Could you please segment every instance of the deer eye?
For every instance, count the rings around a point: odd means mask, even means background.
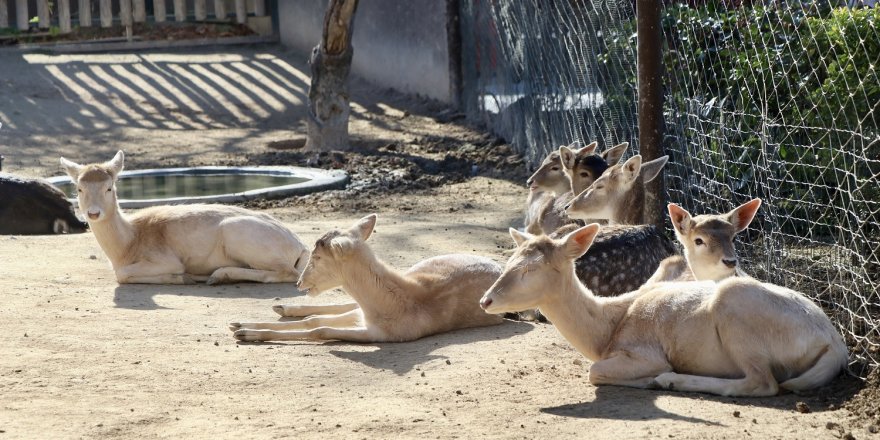
[[[83,191],[81,188],[77,188],[77,192],[80,193],[84,192]]]
[[[581,173],[580,176],[583,177],[589,177],[589,173],[584,172],[586,173]]]
[[[552,171],[559,171],[560,168],[557,165],[556,167],[552,167],[551,170]]]
[[[112,187],[109,187],[107,190],[107,192],[112,192]]]
[[[704,241],[700,238],[696,238],[694,241],[695,244],[699,246],[704,244]]]

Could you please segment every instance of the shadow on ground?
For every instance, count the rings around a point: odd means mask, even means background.
[[[542,408],[541,412],[558,416],[588,419],[657,420],[663,419],[718,426],[728,426],[723,423],[669,412],[657,406],[656,401],[658,397],[669,396],[742,405],[744,409],[756,406],[806,412],[819,412],[839,409],[843,403],[852,398],[862,388],[862,382],[856,378],[843,374],[829,385],[800,395],[791,393],[765,398],[726,397],[696,393],[681,393],[659,390],[647,390],[615,386],[601,386],[596,389],[596,397],[593,401],[568,404],[552,407]],[[737,410],[732,410],[730,417],[748,417]]]
[[[115,307],[136,310],[153,310],[166,308],[156,303],[155,297],[161,295],[192,296],[221,299],[226,298],[249,298],[258,299],[289,298],[293,296],[302,296],[302,292],[298,291],[293,283],[274,283],[270,284],[248,283],[213,286],[204,284],[190,285],[163,285],[129,284],[120,285],[115,289],[113,298]]]
[[[445,356],[432,354],[437,349],[454,345],[464,345],[480,341],[507,339],[517,335],[525,334],[534,329],[534,325],[522,322],[510,321],[505,321],[503,325],[466,329],[430,336],[416,341],[400,343],[379,343],[374,345],[379,349],[370,352],[331,350],[330,353],[338,357],[363,364],[374,369],[389,370],[398,375],[403,375],[412,370],[415,366],[437,359],[445,359]],[[349,345],[336,342],[328,342],[333,345]]]

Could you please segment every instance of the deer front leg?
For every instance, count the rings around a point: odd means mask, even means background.
[[[700,392],[726,396],[745,396],[756,397],[773,396],[778,393],[778,384],[770,372],[756,369],[740,379],[731,379],[681,374],[669,372],[658,375],[654,380],[660,387],[671,390],[693,392]]]
[[[379,332],[365,327],[357,328],[347,328],[343,329],[327,327],[321,327],[309,330],[289,330],[285,331],[267,330],[241,329],[234,332],[234,338],[240,341],[281,341],[304,340],[334,340],[354,342],[384,342],[386,338]]]
[[[345,313],[359,308],[358,303],[349,303],[345,304],[321,305],[276,305],[271,308],[282,317],[302,317],[314,315],[332,315]]]
[[[195,282],[191,277],[184,273],[184,266],[178,261],[173,262],[160,263],[148,262],[139,262],[118,268],[115,272],[118,283],[123,284],[194,284]]]
[[[363,315],[360,309],[356,309],[345,313],[337,315],[316,315],[299,321],[265,322],[254,323],[240,322],[233,322],[229,324],[230,330],[235,331],[241,329],[291,330],[303,330],[314,329],[320,327],[326,327],[345,328],[363,326]]]
[[[236,267],[221,267],[214,271],[211,276],[207,279],[206,283],[212,285],[230,282],[249,281],[264,283],[279,283],[288,282],[293,283],[297,281],[300,275],[296,270],[286,271],[278,271],[251,269]]]
[[[646,356],[629,351],[619,351],[604,359],[593,364],[590,369],[589,380],[593,385],[615,385],[642,388],[650,388],[656,386],[655,378],[660,374],[671,371],[671,367],[663,356]]]

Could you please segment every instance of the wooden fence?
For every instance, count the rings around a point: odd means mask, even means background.
[[[178,22],[186,21],[191,13],[196,21],[203,21],[209,18],[208,0],[172,0],[172,11],[168,11],[166,0],[73,0],[78,2],[77,7],[78,24],[82,27],[93,27],[93,17],[92,6],[95,1],[98,5],[98,17],[101,27],[111,27],[114,23],[114,3],[118,5],[118,23],[124,26],[129,26],[133,23],[143,23],[147,21],[147,3],[151,3],[153,13],[152,20],[158,23],[169,20],[169,12],[173,12],[173,19]],[[55,22],[60,33],[69,33],[72,28],[71,0],[54,0],[57,10],[50,11],[50,0],[36,0],[36,8],[37,26],[41,29],[49,29]],[[233,13],[237,23],[246,23],[249,8],[255,16],[266,16],[266,0],[213,0],[212,18],[218,20],[228,20]],[[28,0],[0,0],[0,29],[10,27],[10,10],[13,2],[15,6],[15,27],[20,30],[27,30],[30,25],[31,13]],[[187,10],[189,4],[193,5],[192,11]],[[230,4],[235,11],[228,11]]]

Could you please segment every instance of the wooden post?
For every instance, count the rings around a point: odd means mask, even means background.
[[[144,23],[146,20],[146,13],[145,0],[133,0],[132,2],[133,14],[133,21],[137,23]]]
[[[8,11],[8,7],[7,0],[0,0],[0,28],[5,28],[9,27]]]
[[[305,149],[321,151],[350,149],[348,125],[350,112],[350,105],[348,89],[348,79],[353,53],[351,43],[355,13],[358,4],[358,0],[330,0],[324,19],[323,35],[319,45],[313,49],[309,62],[311,71],[307,124],[308,133]]]
[[[100,0],[99,7],[100,11],[100,15],[101,27],[107,28],[111,27],[113,23],[112,6],[111,0]]]
[[[37,0],[37,10],[39,23],[38,24],[38,28],[43,29],[49,29],[51,25],[50,18],[50,14],[49,9],[48,0]]]
[[[662,80],[663,76],[661,15],[663,2],[655,0],[636,0],[637,24],[638,98],[639,140],[639,151],[646,162],[662,156],[664,152],[663,143],[664,132]],[[665,224],[664,205],[666,198],[664,175],[662,170],[658,177],[646,184],[645,211],[645,222],[663,228]]]
[[[165,0],[153,0],[154,12],[154,20],[158,23],[165,22],[167,18],[167,14]]]
[[[195,20],[199,21],[203,21],[207,19],[207,5],[206,0],[194,0],[194,12]]]
[[[18,29],[24,31],[28,30],[29,26],[28,0],[16,0],[16,23]]]
[[[266,15],[266,11],[265,0],[253,0],[253,7],[254,15],[260,17],[264,16]]]
[[[79,15],[79,27],[92,27],[91,0],[79,0],[79,7],[78,11]]]
[[[71,31],[71,17],[70,0],[58,0],[57,4],[58,8],[59,31],[63,34],[70,33]]]
[[[214,14],[216,19],[221,20],[225,20],[227,17],[227,12],[225,6],[225,0],[214,0]]]
[[[235,0],[235,5],[236,19],[237,23],[243,24],[246,23],[247,17],[247,13],[245,0]]]
[[[182,22],[186,21],[187,15],[186,4],[186,0],[174,0],[174,6],[175,20],[178,22]]]
[[[132,25],[132,0],[119,0],[120,8],[120,21],[122,26],[129,27]]]

